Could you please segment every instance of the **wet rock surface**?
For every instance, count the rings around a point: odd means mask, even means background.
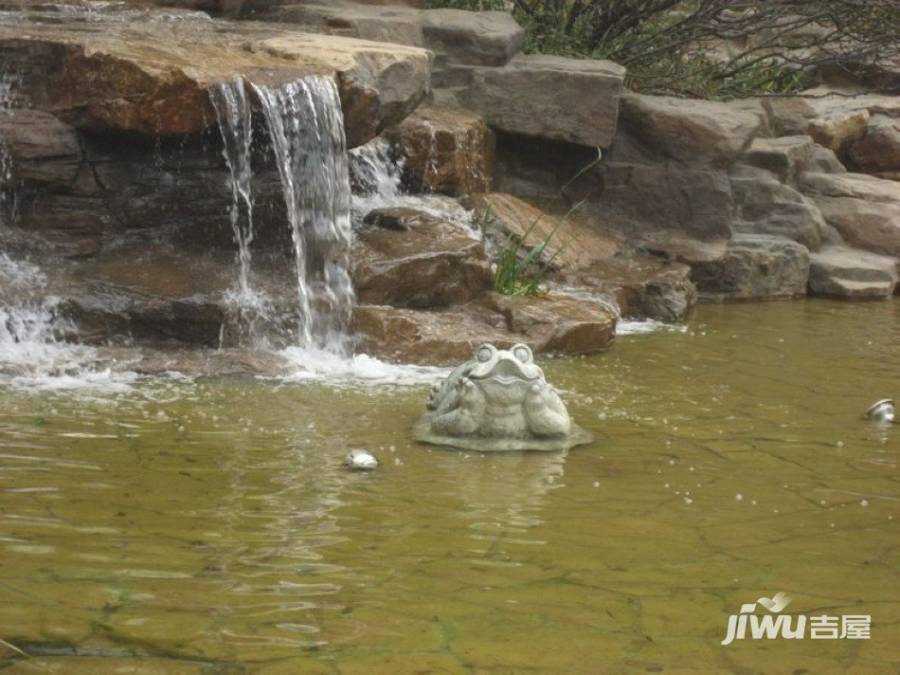
[[[403,163],[404,184],[413,192],[434,192],[454,196],[489,191],[494,170],[494,139],[483,118],[467,111],[423,105],[398,125],[387,130],[384,136],[393,146]]]
[[[492,285],[492,276],[488,259],[477,233],[464,227],[412,209],[381,209],[368,219],[377,223],[392,223],[387,227],[371,226],[359,230],[353,251],[352,276],[359,301],[366,304],[388,305],[416,308],[440,307],[464,303],[480,295]]]
[[[289,82],[314,73],[334,76],[339,85],[349,138],[354,145],[363,143],[387,125],[398,122],[416,106],[427,91],[431,56],[425,50],[343,38],[293,33],[273,25],[220,22],[203,15],[169,15],[165,13],[127,9],[68,16],[63,22],[37,5],[32,12],[15,13],[0,21],[0,53],[8,67],[17,73],[19,93],[30,101],[31,107],[52,113],[78,127],[158,134],[183,134],[204,131],[216,120],[206,89],[236,76],[267,84]]]

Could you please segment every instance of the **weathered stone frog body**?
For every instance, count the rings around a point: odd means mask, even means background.
[[[565,405],[555,390],[546,382],[542,369],[535,364],[530,347],[520,343],[505,351],[488,344],[478,348],[473,359],[456,368],[447,378],[433,389],[427,406],[429,411],[416,427],[417,438],[426,442],[483,450],[562,449],[586,441],[590,436],[572,424]]]

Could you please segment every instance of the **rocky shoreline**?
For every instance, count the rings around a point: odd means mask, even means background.
[[[509,15],[335,2],[166,2],[98,9],[87,3],[0,3],[0,51],[5,94],[0,111],[3,253],[36,264],[47,278],[35,297],[53,297],[70,339],[87,344],[169,350],[245,347],[240,318],[228,300],[237,278],[229,213],[232,195],[209,88],[235,78],[274,86],[312,75],[332,76],[338,87],[352,164],[372,158],[375,143],[393,164],[396,200],[379,199],[379,186],[354,184],[354,242],[350,268],[357,299],[351,326],[357,351],[402,363],[449,364],[468,357],[485,340],[503,347],[525,341],[538,353],[587,354],[609,348],[619,316],[683,321],[696,301],[764,300],[819,296],[852,300],[892,298],[900,289],[900,99],[822,83],[802,96],[749,99],[726,103],[644,95],[624,90],[624,69],[614,63],[522,54],[523,33]],[[294,287],[283,279],[289,266],[287,220],[272,152],[261,139],[254,144],[255,279],[273,301],[273,344],[290,343],[291,334],[274,325],[291,317]],[[503,296],[492,287],[497,250],[512,238],[545,248],[547,293],[526,297]],[[0,302],[11,305],[22,300],[21,287],[1,283]]]

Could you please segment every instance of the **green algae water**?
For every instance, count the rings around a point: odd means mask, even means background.
[[[4,673],[774,673],[887,673],[900,671],[900,427],[876,428],[860,416],[875,399],[900,395],[900,302],[849,305],[811,302],[701,307],[685,330],[621,336],[611,352],[591,358],[542,362],[549,381],[562,390],[575,420],[596,434],[596,443],[564,453],[490,455],[425,448],[410,441],[410,427],[423,408],[429,386],[378,386],[259,380],[137,380],[114,390],[57,391],[9,386],[0,393],[0,667]],[[787,615],[870,615],[870,639],[745,639],[723,646],[728,619],[744,605],[781,591],[792,597]],[[348,448],[372,448],[382,465],[372,474],[349,473],[340,465]]]

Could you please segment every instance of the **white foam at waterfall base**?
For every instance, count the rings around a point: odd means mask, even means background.
[[[109,369],[95,370],[96,353],[93,348],[64,342],[61,335],[73,328],[57,314],[58,298],[43,293],[47,280],[36,266],[23,261],[15,261],[5,254],[0,254],[0,286],[7,295],[0,307],[0,382],[11,386],[35,389],[125,389],[135,376],[130,373],[113,373]]]
[[[407,386],[431,384],[448,375],[451,370],[441,367],[392,364],[365,354],[359,354],[348,357],[335,354],[329,351],[292,347],[281,351],[295,370],[279,379],[284,382],[292,383],[318,381],[335,384],[385,384]]]

